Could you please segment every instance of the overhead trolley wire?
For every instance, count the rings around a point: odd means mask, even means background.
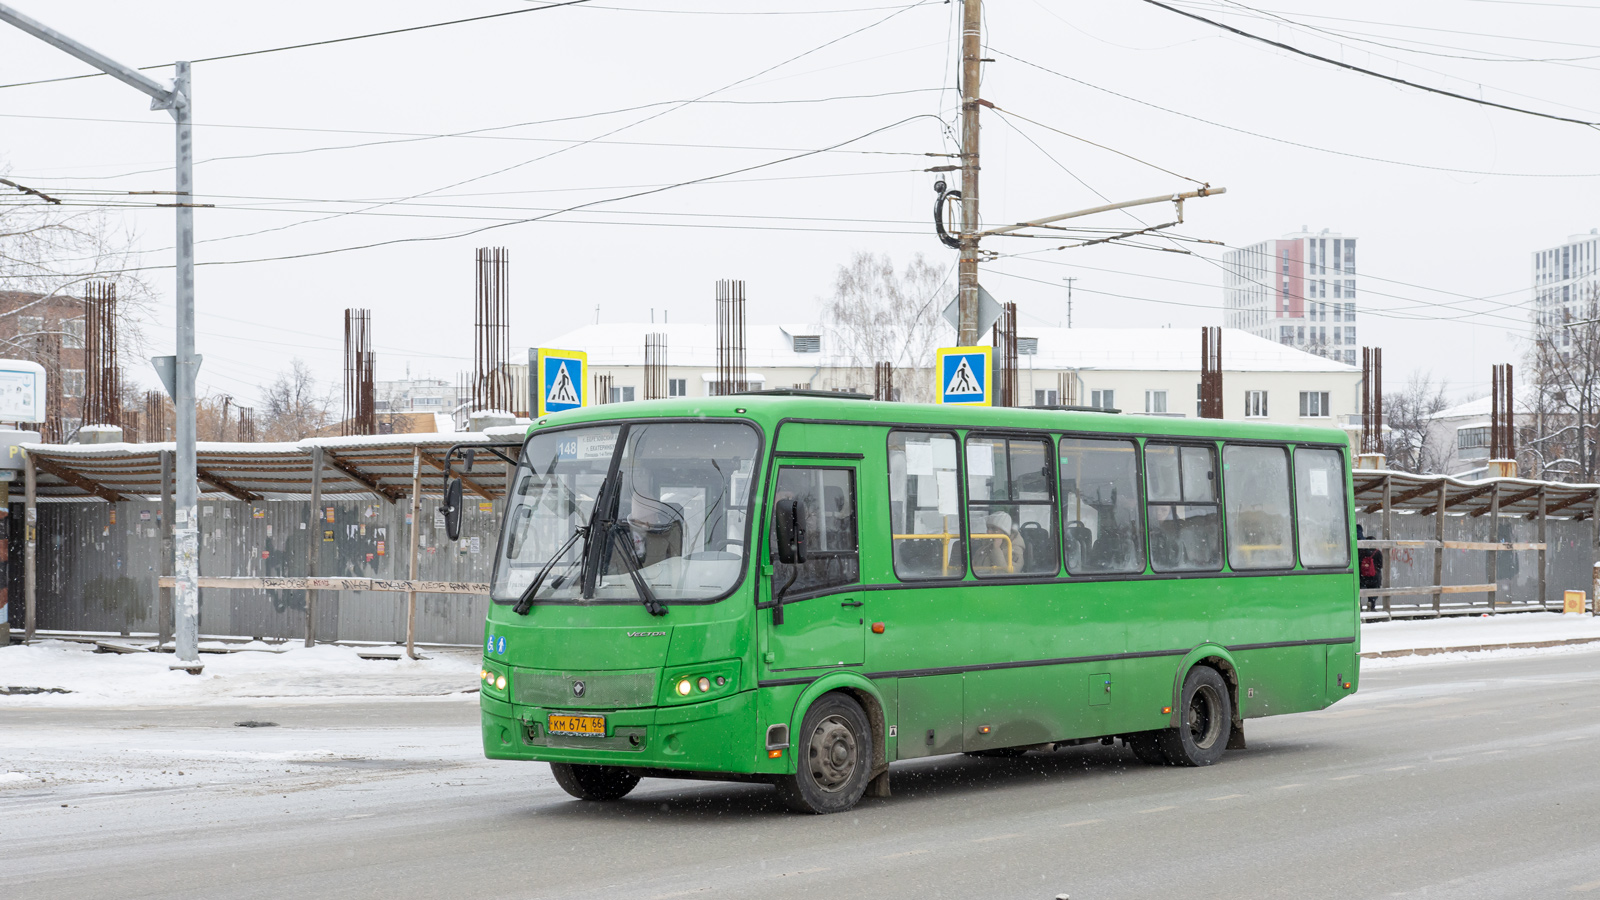
[[[1479,105],[1535,117],[1593,128],[1600,126],[1600,122],[1578,119],[1478,98],[1400,78],[1324,56],[1220,22],[1157,0],[1140,0],[1145,3],[1248,39],[1326,64],[1400,85]]]
[[[543,5],[421,25],[404,27],[368,33],[194,59],[188,62],[195,63],[213,62],[330,45],[493,19],[589,3],[592,0],[564,0]],[[96,72],[84,74],[0,85],[0,89],[29,86],[101,77],[106,73]],[[140,72],[169,67],[174,63],[165,63],[139,67]]]
[[[1468,169],[1434,165],[1378,157],[1333,149],[1274,136],[1211,120],[1189,113],[1173,109],[1077,78],[998,49],[990,47],[989,52],[1074,83],[1145,107],[1221,129],[1268,141],[1312,151],[1377,163],[1455,174],[1525,178],[1600,178],[1600,172],[1583,173],[1510,172]]]

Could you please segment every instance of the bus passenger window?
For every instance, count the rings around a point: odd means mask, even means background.
[[[1132,441],[1063,438],[1059,444],[1063,526],[1067,569],[1070,574],[1135,573],[1144,571],[1143,529],[1139,509],[1137,447]]]
[[[788,585],[785,596],[790,597],[835,587],[855,584],[859,579],[856,527],[856,504],[853,470],[844,468],[786,467],[779,468],[774,497],[774,510],[778,500],[793,499],[801,501],[805,514],[806,562],[797,564],[783,564],[772,554],[774,589]],[[777,542],[774,522],[769,547],[775,547]]]
[[[1334,450],[1300,448],[1295,451],[1295,476],[1301,564],[1308,567],[1343,567],[1350,564],[1350,539],[1345,490],[1345,478],[1342,455]]]
[[[904,579],[949,577],[958,579],[964,575],[966,564],[959,519],[960,504],[955,437],[948,435],[893,430],[888,437],[888,450],[892,551],[896,575]]]
[[[1055,528],[1055,511],[1048,440],[972,436],[966,441],[968,516],[967,523],[973,571],[979,577],[994,576],[1056,574],[1059,566]]]
[[[1145,448],[1146,482],[1150,555],[1153,569],[1158,572],[1213,571],[1221,568],[1221,525],[1217,501],[1215,448],[1210,446],[1162,444],[1148,442]]]
[[[1291,569],[1294,565],[1287,448],[1236,445],[1230,444],[1224,448],[1224,462],[1229,564],[1232,569]]]

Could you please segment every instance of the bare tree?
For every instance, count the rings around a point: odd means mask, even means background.
[[[1433,418],[1451,405],[1447,398],[1448,385],[1443,380],[1435,384],[1429,372],[1413,372],[1404,388],[1383,397],[1385,422],[1389,430],[1384,443],[1390,469],[1423,474],[1441,473],[1450,459],[1445,439],[1433,426]]]
[[[874,364],[887,361],[893,368],[893,381],[902,400],[928,403],[934,398],[931,374],[935,351],[949,327],[940,315],[952,292],[943,291],[950,269],[937,267],[918,254],[897,274],[891,256],[861,251],[837,271],[833,296],[823,309],[832,355],[846,362],[857,385],[872,385]]]
[[[133,268],[135,234],[121,222],[100,209],[63,205],[47,194],[14,183],[0,185],[0,292],[10,295],[0,307],[0,322],[11,323],[19,315],[35,315],[60,298],[79,297],[86,282],[106,279],[117,284],[119,341],[124,351],[137,356],[144,346],[140,320],[153,304],[153,292],[147,280]],[[18,334],[3,340],[7,353],[32,351],[34,334]],[[11,333],[15,328],[0,327],[0,333]]]
[[[1560,311],[1559,320],[1537,322],[1533,343],[1526,355],[1524,373],[1532,380],[1520,415],[1519,456],[1533,476],[1544,479],[1590,483],[1595,481],[1600,464],[1597,458],[1596,429],[1600,421],[1600,322],[1600,293],[1592,288],[1588,295]]]
[[[280,374],[272,384],[264,388],[261,406],[262,415],[257,425],[257,433],[266,441],[289,441],[298,440],[312,435],[332,422],[332,399],[329,393],[320,389],[308,366],[300,358],[294,358],[289,371]]]

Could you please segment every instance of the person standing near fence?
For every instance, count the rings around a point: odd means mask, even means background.
[[[1375,549],[1362,548],[1357,551],[1359,582],[1359,587],[1364,590],[1382,588],[1382,573],[1384,562],[1383,551]],[[1375,610],[1377,597],[1366,597],[1367,610]],[[1362,526],[1357,525],[1357,541],[1367,540]]]

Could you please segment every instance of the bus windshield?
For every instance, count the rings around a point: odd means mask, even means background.
[[[687,422],[636,422],[536,433],[525,445],[508,502],[490,594],[496,602],[517,602],[541,570],[548,568],[533,600],[640,600],[629,571],[636,569],[655,598],[663,602],[714,600],[728,593],[743,574],[752,479],[759,442],[754,428],[738,424]],[[587,556],[579,531],[592,523],[607,548]],[[592,596],[583,597],[585,559],[600,559]]]

